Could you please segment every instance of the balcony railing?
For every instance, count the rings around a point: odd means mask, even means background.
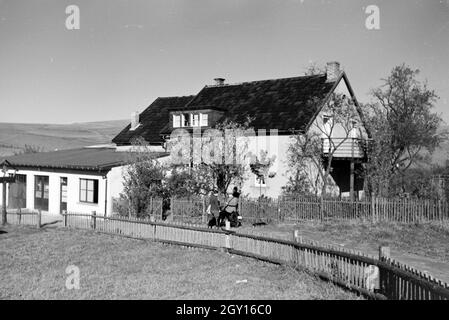
[[[332,154],[333,158],[364,158],[366,155],[365,148],[367,141],[359,138],[322,138],[321,142],[322,144],[322,152],[323,156],[328,157]]]

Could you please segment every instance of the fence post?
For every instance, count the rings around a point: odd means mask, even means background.
[[[20,226],[21,222],[21,215],[22,217],[21,212],[21,208],[19,208],[17,212],[18,218],[17,216],[18,220],[18,223]]]
[[[225,236],[225,249],[226,251],[231,248],[230,243],[230,233],[227,232]],[[225,230],[228,231],[230,230],[230,221],[226,219],[225,222]]]
[[[91,218],[92,224],[91,226],[95,231],[96,227],[96,211],[92,211],[92,215]]]
[[[390,259],[390,247],[386,246],[380,246],[379,249],[379,260],[384,261]]]
[[[298,229],[295,229],[293,232],[293,241],[296,242],[301,243],[302,241],[302,236],[301,238],[300,233]]]
[[[67,211],[65,210],[63,210],[64,222],[64,227],[67,227],[67,218],[68,220],[67,215]]]
[[[174,197],[171,197],[170,200],[170,213],[172,220],[175,214],[174,205]],[[163,217],[162,218],[162,213],[161,216],[161,221]]]
[[[40,228],[41,228],[42,224],[42,213],[40,208],[38,211],[38,216],[37,227]]]
[[[378,285],[379,290],[380,288],[380,293],[384,295],[387,295],[388,288],[388,278],[389,278],[387,273],[388,271],[382,268],[379,268]],[[390,248],[386,246],[379,246],[379,260],[382,261],[388,261],[390,258]]]
[[[203,224],[207,223],[206,206],[206,202],[205,197],[203,197],[202,202],[202,222]]]

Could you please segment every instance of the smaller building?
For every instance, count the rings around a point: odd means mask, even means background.
[[[38,153],[23,154],[7,157],[0,161],[2,167],[6,168],[7,174],[15,174],[16,178],[14,183],[7,184],[7,208],[23,208],[41,210],[50,214],[58,214],[65,210],[69,212],[90,213],[94,211],[99,215],[111,215],[113,208],[113,200],[119,196],[123,189],[122,173],[130,153],[117,151],[115,147],[86,147],[82,148]],[[3,186],[0,184],[0,194],[3,194]],[[0,205],[2,200],[0,196]]]

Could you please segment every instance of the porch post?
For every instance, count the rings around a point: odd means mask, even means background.
[[[2,192],[2,225],[6,225],[7,221],[7,217],[6,202],[6,187],[7,185],[5,180],[3,180],[2,187],[3,185]]]
[[[351,153],[350,172],[350,198],[351,202],[354,201],[354,173],[355,169],[354,158],[354,138],[352,138],[351,141]]]
[[[354,160],[352,157],[350,164],[350,200],[353,201],[354,201],[354,173],[355,167]]]

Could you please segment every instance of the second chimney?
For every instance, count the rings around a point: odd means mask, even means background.
[[[131,115],[131,125],[130,130],[132,130],[136,129],[139,125],[139,113],[137,110],[136,112],[132,112]]]
[[[215,85],[220,86],[224,85],[225,79],[223,78],[214,78],[215,84]]]
[[[339,76],[341,71],[340,68],[340,63],[335,61],[331,62],[328,62],[326,65],[326,77],[327,81],[335,81],[338,77]]]

